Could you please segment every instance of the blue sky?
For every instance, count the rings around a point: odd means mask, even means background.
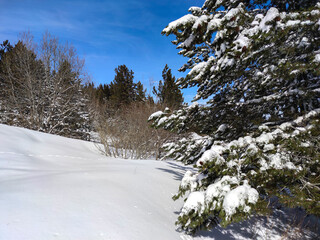
[[[86,68],[95,83],[110,83],[114,77],[114,70],[118,65],[125,64],[134,71],[136,81],[141,81],[145,87],[149,87],[150,83],[157,83],[161,78],[161,73],[166,63],[172,70],[174,75],[178,77],[185,75],[176,71],[188,60],[177,54],[178,51],[172,43],[173,37],[162,36],[161,31],[170,22],[186,14],[189,7],[194,6],[202,6],[204,0],[107,0],[94,0],[90,1],[78,0],[57,0],[53,1],[43,0],[0,0],[0,42],[7,39],[12,43],[16,43],[19,32],[30,30],[38,42],[42,34],[47,30],[62,41],[68,41],[76,47],[78,54],[86,60]],[[195,90],[184,90],[185,101],[189,102]]]

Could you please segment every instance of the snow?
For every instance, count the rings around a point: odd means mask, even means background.
[[[259,195],[257,191],[253,188],[245,181],[243,185],[239,186],[227,193],[224,199],[223,203],[223,207],[226,213],[227,217],[231,217],[232,215],[236,213],[236,209],[240,207],[244,207],[244,212],[249,212],[250,208],[250,207],[246,205],[246,202],[253,204],[254,204],[258,201]]]
[[[181,179],[181,183],[180,186],[184,188],[187,188],[189,185],[192,190],[196,188],[198,184],[197,183],[197,179],[196,175],[194,175],[189,169],[185,174],[182,180]]]
[[[209,185],[206,191],[206,202],[208,202],[212,201],[212,199],[216,198],[216,199],[225,197],[225,196],[229,191],[230,193],[230,184],[238,184],[238,181],[236,177],[224,176],[219,180],[214,183]]]
[[[194,6],[192,8],[191,6],[188,10],[189,12],[196,13],[201,13],[201,11],[202,11],[200,7]]]
[[[294,216],[288,217],[286,213],[277,213],[267,218],[257,218],[237,224],[233,224],[224,229],[219,226],[212,231],[208,232],[203,231],[193,237],[177,231],[175,223],[184,201],[172,201],[172,196],[177,192],[180,181],[185,172],[189,170],[188,176],[192,177],[192,169],[171,161],[139,160],[127,160],[104,157],[99,151],[95,143],[82,141],[0,124],[0,191],[0,239],[9,240],[51,240],[55,239],[62,240],[107,240],[173,240],[182,239],[186,240],[233,239],[251,239],[253,235],[260,239],[266,239],[271,236],[275,239],[280,239],[281,233],[287,229],[297,229],[289,222]],[[249,185],[244,184],[241,191],[240,185],[230,191],[223,185],[238,184],[238,180],[234,177],[227,177],[209,186],[205,192],[199,191],[190,195],[183,209],[197,209],[201,211],[206,198],[217,196],[219,188],[227,195],[223,206],[230,215],[234,208],[241,205],[243,201],[254,202],[256,194]],[[302,230],[301,234],[309,237],[316,236],[315,233]],[[204,177],[198,175],[192,181],[200,181]],[[278,223],[276,229],[272,227],[274,223]],[[234,196],[242,196],[234,200]]]
[[[228,125],[224,124],[222,124],[218,127],[217,132],[225,132],[228,127]]]
[[[292,170],[299,170],[293,163],[289,161],[290,159],[291,158],[287,155],[283,153],[275,153],[277,154],[272,154],[268,155],[269,161],[269,163],[263,162],[265,163],[260,165],[262,165],[262,169],[265,170],[272,168],[274,169],[278,169],[278,170],[286,168]]]
[[[209,31],[214,30],[220,27],[222,23],[222,20],[217,18],[213,18],[215,19],[210,20],[209,24],[208,22],[207,31]]]
[[[221,3],[222,5],[223,1],[223,0],[216,0],[215,7],[219,7]],[[209,3],[210,0],[206,0],[205,5],[207,2],[208,1]]]
[[[267,144],[265,145],[264,146],[263,151],[266,152],[274,150],[275,148],[274,144]]]
[[[156,118],[158,118],[164,113],[162,111],[158,111],[150,115],[149,119],[147,120],[150,121]]]
[[[310,147],[310,143],[306,142],[302,142],[300,145],[301,147],[305,147],[306,148]]]
[[[204,193],[199,191],[193,191],[195,192],[191,192],[189,196],[182,209],[182,213],[186,214],[192,210],[198,211],[202,211],[202,207],[204,204]]]
[[[274,136],[270,133],[263,133],[258,137],[256,139],[257,143],[262,144],[266,144],[273,140],[274,138]]]
[[[248,47],[250,44],[251,40],[245,36],[241,34],[240,34],[237,39],[238,40],[234,41],[235,47],[234,47],[236,50],[243,49],[243,47]]]
[[[266,15],[261,21],[259,27],[262,31],[267,32],[270,30],[271,26],[268,26],[268,23],[274,20],[278,17],[280,16],[279,10],[277,8],[271,7],[268,11]]]
[[[259,149],[256,145],[256,144],[251,143],[248,147],[246,151],[247,151],[249,155],[253,156],[258,153]]]
[[[165,33],[169,33],[175,29],[181,26],[182,26],[192,23],[190,24],[194,24],[198,17],[192,15],[192,14],[188,14],[170,23],[169,24],[163,31]]]
[[[284,122],[286,123],[282,123],[279,127],[279,129],[280,129],[284,131],[290,128],[291,126],[292,128],[292,123],[288,122]]]
[[[268,131],[269,129],[269,127],[265,125],[260,125],[258,129],[261,131]]]
[[[0,239],[7,240],[49,240],[53,239],[66,240],[75,239],[80,240],[99,239],[128,240],[137,240],[164,239],[173,240],[180,239],[183,234],[176,231],[175,220],[182,205],[181,201],[175,202],[170,198],[176,193],[180,180],[174,177],[184,174],[182,166],[172,162],[124,160],[104,157],[97,149],[94,143],[71,139],[62,137],[4,125],[0,125],[0,180],[1,184],[0,205]]]
[[[191,47],[190,46],[193,42],[195,38],[195,37],[192,33],[184,42],[179,45],[179,47],[183,48],[184,47],[189,48],[187,47]]]
[[[294,123],[299,124],[300,124],[305,120],[318,115],[319,113],[320,115],[320,108],[316,108],[318,109],[315,109],[311,111],[303,116],[299,117],[295,120],[294,119]]]
[[[166,122],[168,119],[169,118],[165,116],[163,117],[159,120],[157,125],[159,126]]]
[[[190,109],[191,109],[195,108],[199,106],[199,103],[197,102],[193,102],[192,104],[187,107]]]
[[[299,20],[289,20],[286,24],[287,27],[292,26],[299,25],[301,21]]]
[[[218,165],[226,161],[224,159],[221,155],[222,153],[225,149],[223,146],[217,145],[212,145],[211,149],[208,150],[204,152],[200,159],[197,161],[197,165],[200,166],[207,162],[212,161],[213,158],[215,160],[215,164],[219,164]]]
[[[197,19],[194,24],[192,28],[194,29],[192,30],[197,30],[198,28],[204,26],[202,25],[208,22],[208,17],[207,15],[203,15]]]
[[[237,16],[239,13],[243,12],[243,4],[239,4],[237,8],[233,8],[230,10],[228,12],[224,17],[227,21],[229,21],[233,18]]]
[[[208,64],[208,63],[211,59],[213,57],[209,57],[211,58],[206,62],[201,62],[197,64],[192,68],[188,74],[189,75],[197,74],[197,77],[196,75],[195,79],[199,79],[203,74]]]
[[[314,23],[312,21],[308,20],[301,22],[301,25],[313,25]]]

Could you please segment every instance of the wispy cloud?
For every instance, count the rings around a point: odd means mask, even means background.
[[[113,79],[115,67],[120,64],[126,64],[133,69],[138,80],[143,80],[147,85],[150,78],[157,80],[161,79],[161,72],[165,64],[169,64],[176,76],[182,76],[176,70],[186,61],[178,56],[174,46],[170,43],[170,39],[161,36],[161,30],[170,22],[185,14],[190,4],[196,4],[205,0],[194,0],[190,1],[180,0],[118,0],[114,1],[104,0],[57,0],[53,1],[37,0],[0,0],[0,42],[7,39],[12,43],[16,42],[18,33],[30,30],[36,41],[40,40],[42,34],[47,31],[65,41],[72,43],[77,49],[79,54],[87,59],[88,68],[99,82],[106,78]]]

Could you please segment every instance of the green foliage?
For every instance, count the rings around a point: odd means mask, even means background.
[[[159,103],[163,104],[172,109],[175,109],[181,106],[183,102],[183,99],[181,91],[176,83],[175,77],[172,76],[171,69],[166,65],[162,72],[163,83],[161,79],[159,82],[158,88],[153,87],[153,92],[159,99]]]
[[[260,5],[255,1],[206,1],[202,9],[198,8],[190,8],[191,14],[171,23],[163,30],[163,34],[175,34],[178,39],[174,42],[180,50],[179,54],[191,59],[180,69],[183,71],[191,69],[187,76],[178,82],[182,87],[197,86],[199,91],[193,100],[210,99],[207,103],[211,110],[210,114],[204,114],[205,124],[201,124],[203,133],[212,133],[222,124],[229,124],[232,136],[237,137],[243,135],[249,131],[254,131],[258,124],[266,122],[270,119],[274,122],[289,120],[320,106],[316,99],[319,94],[318,90],[319,62],[315,60],[320,42],[317,20],[319,16],[319,10],[313,5],[313,12],[307,8],[302,9],[290,1],[286,2],[290,5],[282,15],[274,7],[284,4],[277,2],[259,1]],[[306,1],[303,5],[311,6],[314,2]],[[226,11],[217,11],[218,7],[223,7]],[[260,9],[250,10],[259,6],[264,6]],[[311,24],[301,24],[309,20]],[[269,21],[263,19],[269,17]]]
[[[85,87],[90,96],[92,101],[99,106],[107,105],[112,108],[117,109],[120,107],[125,106],[131,103],[136,102],[145,102],[147,99],[146,94],[146,90],[141,82],[134,83],[134,72],[126,67],[126,65],[119,65],[115,70],[116,75],[113,81],[109,84],[99,84],[96,88],[93,83],[90,84]],[[149,102],[152,101],[149,96]]]
[[[119,65],[115,70],[116,75],[115,76],[114,80],[111,82],[110,86],[111,96],[110,98],[113,103],[117,106],[119,106],[123,104],[127,104],[133,101],[135,96],[133,79],[134,75],[133,71],[128,69],[125,65]]]
[[[146,89],[144,89],[143,85],[139,80],[135,85],[134,83],[135,97],[135,101],[142,102],[146,101]]]
[[[158,127],[184,134],[181,140],[165,144],[168,156],[188,164],[193,163],[196,171],[186,173],[174,198],[185,197],[185,202],[177,223],[185,231],[193,233],[202,228],[208,228],[212,218],[224,226],[234,222],[241,221],[254,214],[265,214],[269,212],[268,203],[275,197],[283,205],[291,207],[302,207],[305,211],[319,216],[320,186],[319,149],[320,81],[320,34],[319,29],[320,5],[317,1],[265,0],[248,1],[206,0],[202,8],[192,7],[189,14],[171,23],[162,31],[165,35],[174,34],[177,38],[173,42],[180,50],[179,54],[189,58],[188,62],[179,70],[183,71],[190,70],[185,78],[179,79],[178,83],[182,88],[197,87],[197,94],[193,100],[208,100],[204,106],[195,103],[172,112],[168,111],[154,113],[149,119],[154,127]]]

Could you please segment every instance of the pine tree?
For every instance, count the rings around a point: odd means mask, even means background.
[[[96,100],[99,104],[103,104],[110,99],[111,95],[111,91],[109,85],[107,84],[99,84],[99,85],[95,90],[94,96],[92,96],[94,100],[95,102]]]
[[[146,91],[143,86],[143,84],[139,81],[134,85],[135,89],[135,101],[139,102],[143,102],[146,101]]]
[[[56,38],[47,33],[45,34],[39,50],[38,55],[33,45],[32,36],[27,33],[22,35],[23,39],[18,42],[14,47],[10,47],[9,43],[5,41],[2,46],[0,66],[0,83],[1,87],[0,92],[0,121],[4,123],[24,127],[31,129],[60,135],[88,140],[90,128],[90,123],[88,115],[88,97],[83,93],[81,84],[83,77],[82,67],[84,63],[77,57],[75,49],[69,45],[62,46]]]
[[[88,109],[87,105],[89,101],[88,97],[83,93],[81,86],[81,80],[77,75],[72,69],[72,65],[67,61],[65,59],[60,65],[55,77],[55,78],[60,80],[58,93],[60,93],[57,98],[55,102],[55,106],[50,123],[52,131],[51,132],[61,135],[80,139],[89,140],[89,132],[91,128],[90,125]]]
[[[76,51],[73,46],[68,44],[62,45],[57,37],[52,36],[50,33],[46,32],[43,36],[40,46],[39,58],[41,59],[45,69],[45,76],[43,81],[45,85],[44,91],[45,93],[45,99],[42,100],[45,102],[45,108],[43,112],[43,119],[41,128],[39,130],[50,133],[55,134],[88,140],[90,128],[90,123],[88,105],[89,98],[82,90],[82,85],[84,78],[84,73],[83,71],[84,61],[78,57]]]
[[[2,61],[5,54],[9,52],[14,48],[12,46],[7,39],[2,44],[0,44],[0,96],[0,121],[1,123],[5,123],[9,120],[7,116],[6,116],[8,109],[7,110],[8,107],[6,103],[7,95],[6,87],[5,82],[4,76],[5,72],[5,69],[3,69],[4,65],[1,62]]]
[[[6,52],[10,52],[13,48],[9,41],[8,40],[4,40],[2,44],[0,44],[0,62],[2,58]]]
[[[166,105],[167,107],[175,109],[181,106],[183,102],[183,99],[181,91],[176,83],[175,77],[173,75],[172,77],[171,69],[166,65],[163,70],[162,73],[163,83],[161,79],[159,82],[158,88],[157,90],[154,86],[153,89],[153,93],[159,98],[159,102],[162,104]]]
[[[197,87],[197,94],[193,100],[206,99],[208,104],[201,106],[195,103],[172,113],[168,111],[155,113],[149,117],[154,126],[181,132],[190,132],[189,137],[164,146],[169,156],[189,164],[194,163],[198,173],[187,172],[182,180],[178,193],[175,198],[181,197],[190,191],[177,222],[183,230],[193,233],[201,228],[209,228],[219,223],[224,226],[257,213],[265,214],[269,209],[268,202],[275,195],[281,203],[290,207],[301,206],[308,213],[320,215],[319,160],[320,72],[320,2],[313,0],[300,1],[284,0],[258,0],[250,1],[206,0],[202,8],[192,7],[189,14],[171,23],[163,31],[163,35],[175,34],[177,39],[173,42],[180,50],[179,54],[188,57],[189,61],[180,70],[190,70],[186,77],[177,82],[182,88]]]
[[[134,86],[133,80],[134,78],[134,73],[133,71],[128,69],[126,65],[119,65],[115,70],[116,75],[115,76],[114,80],[111,82],[110,87],[111,95],[110,100],[117,106],[124,105],[122,104],[127,104],[133,101],[135,97]]]
[[[29,50],[23,42],[19,41],[10,51],[3,53],[1,61],[1,94],[0,98],[3,108],[4,114],[0,119],[4,123],[12,124],[32,129],[37,129],[40,127],[42,119],[42,112],[44,108],[43,98],[44,98],[43,90],[44,86],[43,82],[44,70],[43,64],[36,58],[36,54],[31,50]]]

